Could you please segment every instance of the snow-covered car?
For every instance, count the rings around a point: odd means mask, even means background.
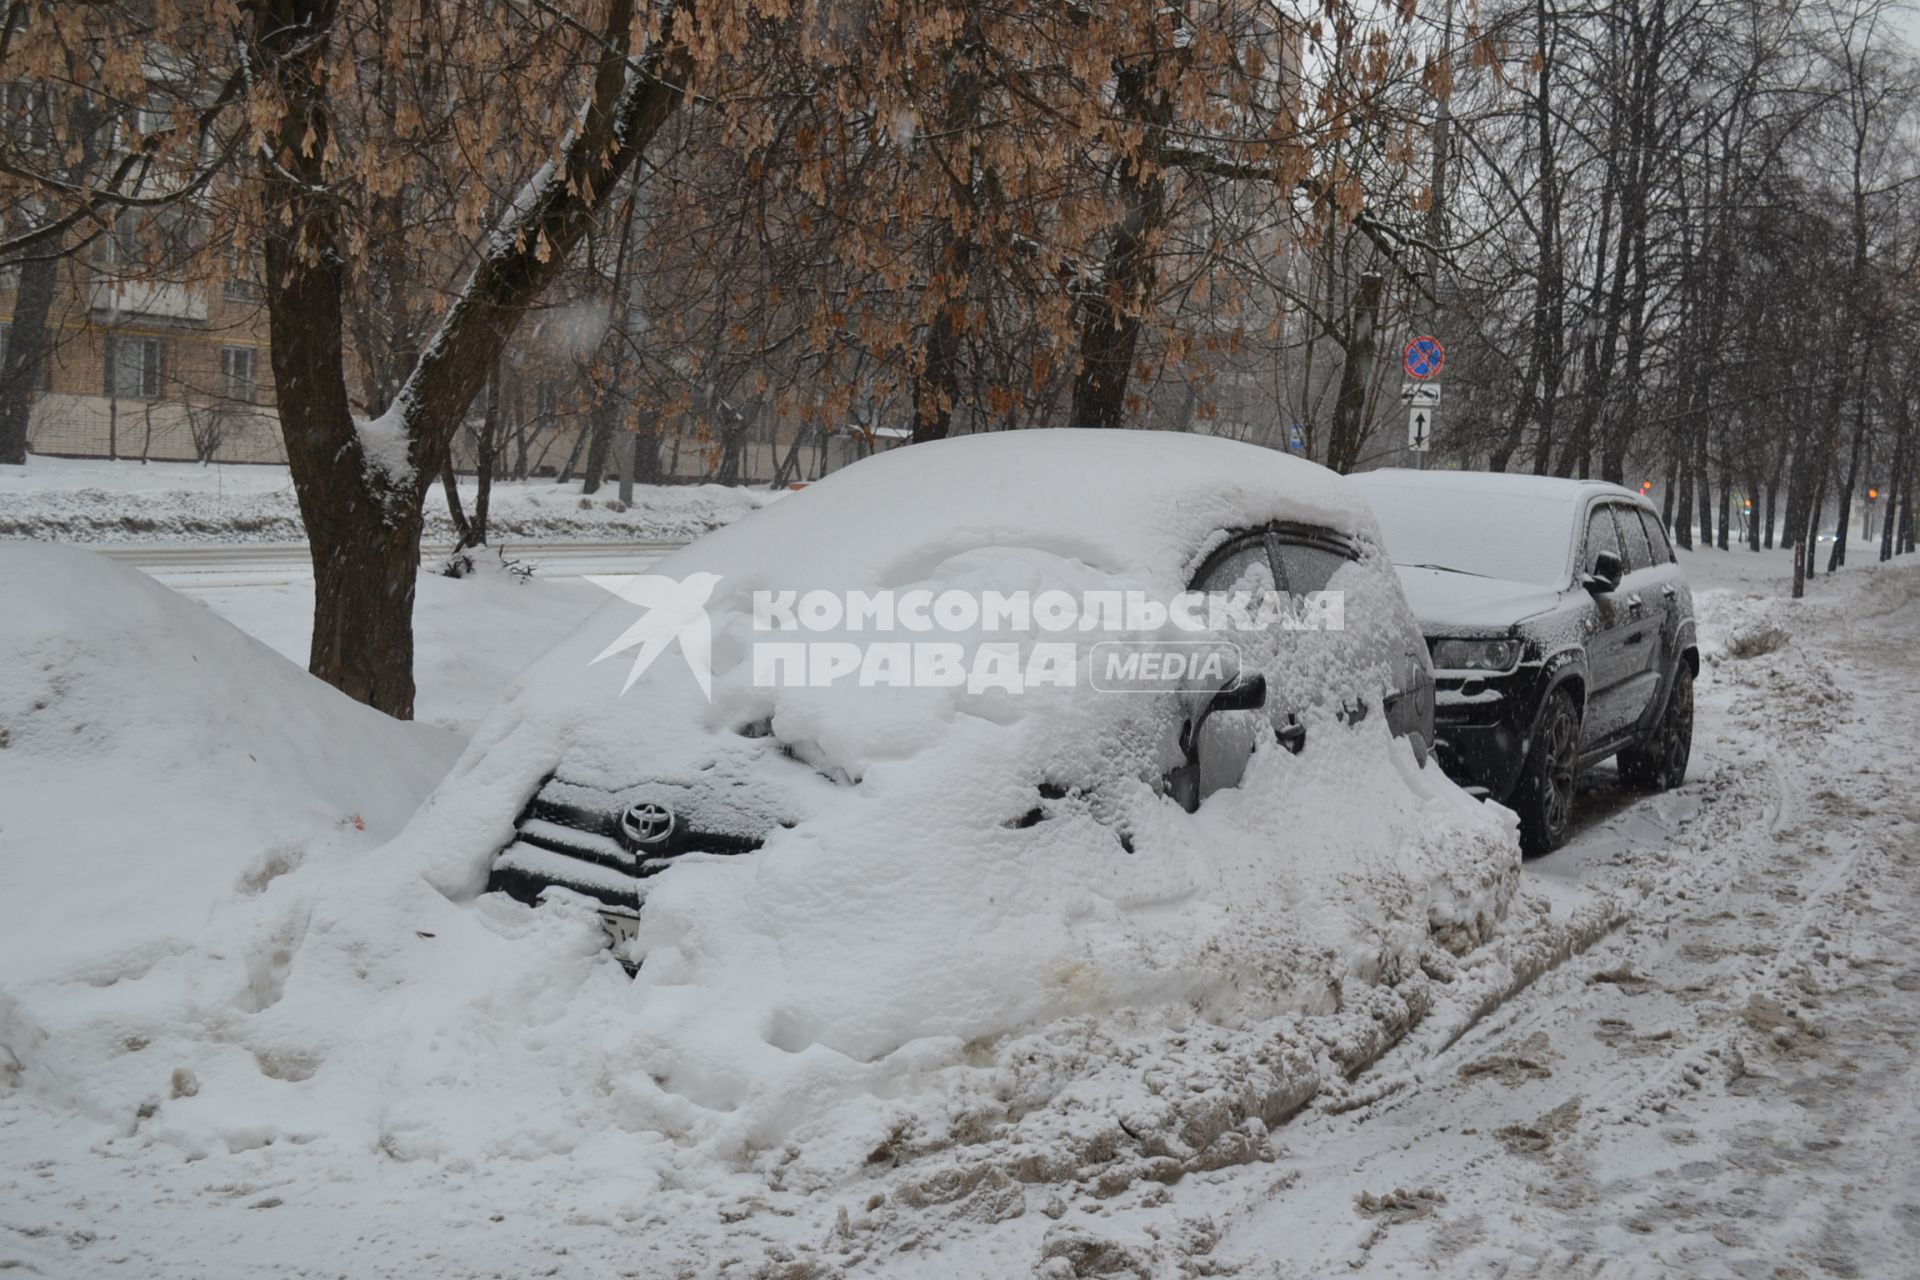
[[[1040,431],[972,436],[865,459],[655,564],[631,599],[655,599],[653,612],[617,601],[550,656],[483,733],[541,743],[517,768],[524,804],[491,868],[489,887],[531,904],[557,896],[603,914],[618,942],[630,936],[660,872],[744,854],[798,865],[824,842],[894,841],[902,874],[930,849],[968,845],[1042,848],[1044,830],[1070,827],[1117,858],[1155,857],[1264,758],[1313,754],[1321,738],[1363,736],[1380,762],[1393,742],[1417,778],[1432,734],[1432,680],[1426,647],[1367,510],[1342,478],[1299,458],[1222,439],[1157,433]],[[871,680],[880,649],[934,643],[955,646],[966,678],[920,679],[920,653],[904,654],[915,680]],[[1316,801],[1331,824],[1393,809],[1382,797],[1333,789]],[[991,619],[991,601],[1030,600],[1031,617]],[[688,651],[710,645],[710,691],[702,688]],[[632,649],[647,657],[632,690],[621,697]],[[879,630],[880,596],[900,607],[894,631]],[[651,944],[622,952],[635,963]]]
[[[1351,478],[1373,505],[1392,557],[1427,638],[1437,678],[1436,751],[1443,769],[1472,791],[1505,803],[1520,815],[1523,847],[1536,854],[1556,848],[1568,833],[1580,771],[1614,755],[1628,783],[1663,790],[1682,783],[1690,755],[1694,682],[1699,662],[1691,594],[1656,510],[1642,497],[1617,485],[1552,477],[1447,471],[1381,470]]]

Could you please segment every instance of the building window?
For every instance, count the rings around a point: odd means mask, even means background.
[[[254,255],[242,249],[238,242],[230,242],[226,254],[226,277],[223,283],[223,294],[227,301],[248,303],[257,302],[261,296],[258,271]]]
[[[255,368],[256,352],[254,348],[241,346],[222,346],[221,353],[222,394],[226,400],[251,404],[255,397]]]
[[[108,335],[105,394],[114,398],[137,399],[156,399],[160,398],[163,363],[163,344],[158,338],[123,335]]]
[[[53,103],[51,91],[46,84],[17,80],[0,85],[0,120],[4,120],[10,133],[27,153],[43,156],[53,147]]]
[[[52,352],[49,346],[40,365],[37,375],[33,380],[33,389],[40,391],[50,391],[52,387]],[[10,348],[12,325],[0,324],[0,371],[5,368]]]

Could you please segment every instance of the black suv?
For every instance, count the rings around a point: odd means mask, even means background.
[[[1641,497],[1616,485],[1556,478],[1466,472],[1386,470],[1351,477],[1371,504],[1430,650],[1436,675],[1435,747],[1445,772],[1470,791],[1506,804],[1518,813],[1525,851],[1539,854],[1557,847],[1568,833],[1579,771],[1615,755],[1624,781],[1656,790],[1680,785],[1691,749],[1694,681],[1699,664],[1691,595],[1657,513]]]

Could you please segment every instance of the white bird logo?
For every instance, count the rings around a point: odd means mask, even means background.
[[[648,611],[590,661],[590,666],[633,647],[640,646],[621,691],[624,696],[650,664],[676,640],[703,694],[711,701],[711,626],[705,607],[721,575],[699,572],[680,579],[654,575],[586,576],[597,586]]]

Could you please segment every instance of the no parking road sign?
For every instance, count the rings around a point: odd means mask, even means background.
[[[1405,348],[1403,362],[1406,373],[1413,378],[1423,380],[1435,377],[1441,372],[1445,362],[1445,349],[1437,339],[1429,335],[1421,335],[1412,339]]]

